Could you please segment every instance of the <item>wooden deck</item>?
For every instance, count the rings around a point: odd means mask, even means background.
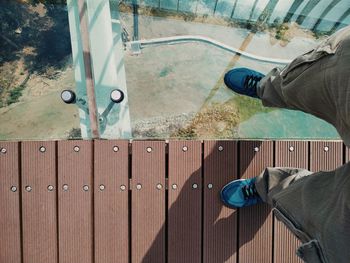
[[[236,178],[246,178],[256,176],[267,166],[292,166],[308,168],[314,171],[334,169],[349,159],[349,153],[340,142],[258,141],[163,141],[90,141],[45,142],[0,142],[0,263],[121,263],[125,262],[176,263],[198,262],[213,263],[227,262],[252,263],[289,263],[300,262],[295,255],[298,242],[272,214],[267,205],[234,210],[223,207],[219,199],[219,191],[224,184]]]

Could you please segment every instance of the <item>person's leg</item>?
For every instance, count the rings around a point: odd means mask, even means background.
[[[260,175],[256,177],[255,184],[256,189],[258,193],[262,200],[272,206],[273,204],[273,197],[278,193],[282,191],[297,181],[313,173],[309,171],[304,169],[295,168],[269,167],[264,170]]]
[[[325,74],[328,69],[325,65],[334,59],[336,54],[332,55],[324,53],[320,54],[313,51],[298,57],[292,63],[282,70],[278,68],[274,69],[264,78],[260,82],[257,91],[258,96],[262,101],[263,105],[269,107],[276,107],[297,110],[312,114],[325,120],[335,125],[336,108],[334,99],[325,82]]]
[[[350,252],[346,247],[350,242],[350,162],[334,171],[314,173],[305,170],[286,168],[268,168],[260,175],[253,179],[233,181],[224,187],[221,193],[224,204],[240,207],[253,204],[242,194],[245,190],[245,184],[248,183],[251,195],[247,197],[266,202],[273,207],[276,217],[284,222],[287,226],[304,244],[298,251],[298,255],[307,262],[349,262]],[[335,126],[346,144],[350,146],[350,40],[349,27],[340,34],[333,36],[316,49],[297,58],[283,70],[276,68],[260,81],[256,91],[257,97],[261,98],[264,105],[267,106],[300,110],[310,113],[327,121]],[[235,72],[231,70],[230,79],[234,79]],[[245,86],[243,86],[241,94],[245,93]]]
[[[292,63],[287,66],[282,70],[278,68],[274,69],[265,77],[260,82],[257,89],[257,93],[264,106],[284,108],[303,111],[314,115],[334,125],[346,144],[350,146],[350,73],[350,29],[348,28],[340,34],[332,36],[329,40],[324,42],[316,49],[296,58]],[[334,45],[333,54],[329,49],[330,44]],[[330,42],[329,46],[324,44]]]
[[[334,54],[327,53],[325,45],[326,41],[317,48],[297,58],[283,70],[276,68],[263,78],[257,84],[257,80],[260,76],[257,72],[246,69],[236,69],[229,71],[225,77],[225,83],[233,90],[246,95],[253,97],[259,97],[265,106],[269,106],[299,110],[310,113],[327,121],[336,127],[346,143],[346,138],[350,133],[350,129],[344,129],[346,121],[350,123],[349,113],[350,115],[350,62],[350,34],[339,42],[333,50]],[[232,182],[224,187],[221,192],[221,196],[224,203],[229,206],[240,207],[249,205],[260,202],[259,197],[254,194],[254,182],[250,180],[248,181],[241,180],[236,182]],[[248,184],[248,194],[243,195],[245,192]],[[252,90],[256,86],[256,96]],[[270,177],[274,177],[273,173]]]
[[[287,226],[304,244],[298,251],[298,255],[302,257],[306,262],[333,262],[342,263],[349,262],[350,252],[347,247],[350,241],[350,162],[334,171],[313,173],[305,170],[278,168],[267,168],[262,174],[257,177],[255,185],[258,192],[262,199],[267,202],[272,206],[277,218],[284,222]]]
[[[262,100],[263,105],[267,107],[287,108],[291,108],[288,104],[284,99],[284,96],[282,92],[281,85],[282,87],[282,80],[281,73],[282,69],[278,67],[277,67],[272,70],[260,81],[259,86],[257,89],[257,93],[258,97]]]
[[[283,69],[275,68],[265,77],[260,73],[250,69],[244,68],[235,68],[226,73],[224,80],[226,85],[235,92],[255,98],[260,98],[264,106],[300,110],[312,114],[330,123],[335,126],[345,143],[350,147],[350,65],[350,26],[344,28],[325,40],[314,49],[298,57]]]
[[[303,169],[293,168],[277,168],[267,168],[257,177],[249,179],[243,179],[235,180],[225,185],[221,191],[221,199],[226,206],[234,208],[254,205],[263,202],[265,202],[271,205],[273,204],[272,200],[272,196],[277,193],[288,187],[295,182],[300,179],[311,174],[312,172]]]

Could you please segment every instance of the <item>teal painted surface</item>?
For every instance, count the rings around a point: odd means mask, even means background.
[[[179,11],[188,12],[196,12],[197,8],[197,0],[179,0],[178,5],[179,6],[178,9]]]
[[[235,6],[236,2],[236,0],[235,1],[229,0],[218,0],[216,9],[215,14],[218,16],[226,17],[230,18],[232,14],[232,12]]]
[[[159,1],[161,0],[143,0],[145,1],[140,1],[140,5],[143,5],[151,7],[159,7]]]
[[[197,7],[197,12],[198,14],[202,14],[209,15],[209,16],[214,14],[214,12],[216,5],[216,0],[198,0]]]
[[[340,139],[336,129],[330,124],[311,115],[296,111],[284,110],[274,110],[271,112],[257,114],[248,120],[239,125],[238,132],[239,137],[244,138],[255,138],[278,139],[284,138],[293,139],[310,139],[314,138],[333,139]]]
[[[178,7],[178,0],[160,0],[160,8],[168,9],[170,10],[174,10],[176,11]]]

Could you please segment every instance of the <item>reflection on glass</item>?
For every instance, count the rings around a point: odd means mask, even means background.
[[[86,0],[88,24],[87,32],[92,62],[91,69],[94,82],[100,137],[105,138],[188,138],[212,139],[228,138],[338,138],[335,129],[323,121],[303,113],[262,107],[261,102],[235,94],[226,88],[223,82],[224,73],[234,67],[247,67],[266,73],[276,66],[282,67],[297,55],[308,51],[330,34],[350,23],[350,2],[346,0],[287,0],[142,0]],[[68,1],[68,9],[65,0],[0,1],[0,140],[11,139],[41,139],[89,137],[90,133],[86,88],[83,54],[79,29],[80,14],[75,0]],[[77,104],[64,104],[60,96],[63,90],[75,91]],[[119,88],[126,96],[118,105],[111,104],[111,92]],[[68,13],[70,18],[71,32],[69,32]]]
[[[125,64],[132,130],[134,138],[237,138],[338,138],[337,132],[328,124],[312,116],[302,113],[263,107],[259,101],[236,95],[226,88],[223,82],[223,77],[226,71],[234,67],[247,67],[265,73],[277,66],[282,67],[297,55],[308,51],[330,34],[350,23],[350,2],[346,0],[301,1],[255,0],[222,0],[210,1],[204,0],[194,1],[176,0],[144,1],[129,0],[125,1],[110,1],[112,9],[119,10],[123,31],[122,38],[125,48]],[[238,49],[242,54],[236,53]]]
[[[36,1],[0,1],[0,115],[0,140],[19,139],[50,139],[81,138],[78,109],[74,106],[65,106],[60,97],[61,91],[65,89],[75,90],[74,72],[71,54],[71,45],[66,4],[62,1]]]

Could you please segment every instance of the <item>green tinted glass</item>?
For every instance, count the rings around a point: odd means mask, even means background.
[[[350,23],[350,3],[345,0],[304,1],[252,0],[147,0],[141,1],[70,0],[66,1],[2,1],[0,10],[1,30],[0,45],[0,140],[9,139],[93,138],[183,138],[212,139],[250,138],[273,139],[335,139],[339,137],[332,126],[321,120],[301,112],[262,107],[261,101],[238,95],[227,88],[223,80],[225,73],[232,68],[247,67],[266,74],[275,67],[283,67],[295,57],[310,50],[329,35]]]
[[[268,1],[248,0],[186,1],[179,0],[143,1],[110,1],[112,10],[119,13],[124,49],[125,68],[133,138],[198,138],[203,139],[256,138],[297,139],[310,138],[321,139],[338,138],[337,132],[332,126],[317,118],[304,113],[263,107],[260,101],[235,94],[226,87],[223,81],[224,74],[232,68],[247,67],[266,74],[275,67],[283,67],[299,54],[309,51],[330,34],[350,23],[349,11],[350,5],[348,1]]]

